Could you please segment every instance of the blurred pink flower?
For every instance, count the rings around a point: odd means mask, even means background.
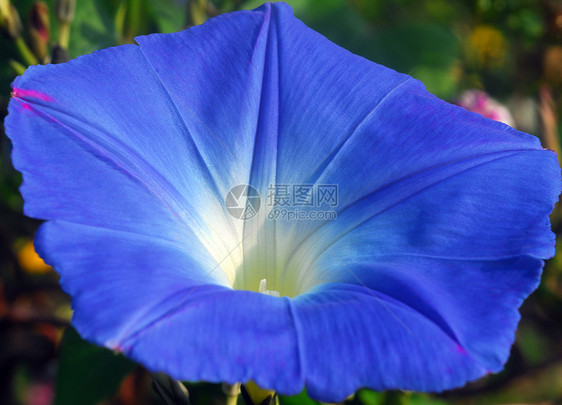
[[[496,100],[489,96],[486,92],[479,90],[466,90],[461,95],[454,103],[470,111],[480,114],[485,117],[494,120],[502,122],[513,127],[515,126],[515,122],[511,114],[507,108]]]
[[[37,383],[29,386],[25,396],[25,405],[50,405],[53,403],[54,395],[54,389],[52,383]]]

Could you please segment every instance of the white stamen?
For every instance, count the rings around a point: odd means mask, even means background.
[[[262,279],[259,284],[259,292],[264,294],[273,296],[278,297],[280,296],[279,292],[274,290],[267,290],[266,283],[266,279]]]

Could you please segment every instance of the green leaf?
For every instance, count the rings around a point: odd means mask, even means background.
[[[114,19],[115,7],[110,0],[101,0],[99,1],[77,1],[76,6],[75,18],[71,25],[69,48],[70,57],[74,57],[93,52],[93,51],[117,45],[118,41],[118,36],[115,25]]]
[[[303,390],[300,394],[293,396],[285,396],[279,395],[279,401],[280,405],[318,405],[318,402],[313,400],[309,398],[305,390]]]
[[[56,380],[56,389],[54,405],[92,405],[115,394],[123,378],[136,367],[135,363],[109,350],[94,345],[83,340],[73,328],[67,328],[64,334],[61,346],[60,358]]]
[[[406,24],[387,27],[378,31],[372,43],[372,49],[377,55],[376,62],[395,69],[401,72],[410,74],[424,82],[429,91],[440,97],[450,97],[455,93],[457,82],[454,67],[455,63],[459,60],[461,51],[460,43],[458,39],[449,27],[430,23],[419,23],[417,24]]]
[[[318,31],[337,44],[359,55],[403,73],[409,74],[422,81],[429,91],[442,98],[449,98],[457,93],[460,75],[456,67],[461,58],[462,52],[461,42],[450,25],[443,23],[436,23],[434,18],[417,21],[410,21],[403,16],[372,25],[367,19],[378,14],[377,7],[384,3],[374,1],[368,2],[363,0],[354,2],[361,13],[350,6],[349,1],[343,0],[324,0],[321,7],[314,0],[286,0],[293,7],[295,15],[312,28]],[[400,3],[403,10],[411,6],[412,0],[404,0]],[[244,8],[251,8],[261,1],[253,0],[244,4]],[[371,5],[372,10],[363,13],[367,3]],[[442,11],[438,3],[435,8]],[[441,18],[449,16],[448,11]],[[433,10],[433,14],[438,12]]]
[[[150,16],[155,22],[158,27],[158,31],[162,33],[169,33],[179,31],[185,28],[187,12],[187,2],[185,2],[174,0],[149,0],[148,2],[150,6]]]
[[[366,389],[363,389],[356,393],[357,398],[363,405],[383,405],[385,399],[385,395],[386,394]]]

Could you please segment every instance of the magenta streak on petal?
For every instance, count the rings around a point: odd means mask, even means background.
[[[16,98],[17,99],[29,98],[33,98],[48,102],[53,100],[51,97],[46,94],[42,93],[38,91],[34,90],[19,89],[14,87],[12,93],[11,92],[12,97]]]
[[[456,346],[457,351],[462,354],[467,354],[466,350],[460,345],[458,343]]]
[[[29,111],[33,111],[32,107],[30,107],[32,106],[26,103],[22,100],[21,101],[20,99],[22,108]]]

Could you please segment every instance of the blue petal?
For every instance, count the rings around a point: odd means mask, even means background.
[[[311,397],[326,401],[339,401],[363,386],[378,390],[399,389],[422,391],[440,391],[461,386],[490,372],[500,371],[509,354],[519,316],[517,309],[523,300],[538,284],[542,261],[527,257],[494,262],[478,261],[450,262],[438,259],[402,257],[349,267],[349,282],[325,284],[295,298],[293,303],[306,386]],[[351,271],[355,272],[362,281],[358,283]]]
[[[446,104],[427,94],[413,81],[398,90],[345,143],[326,164],[317,182],[340,185],[340,204],[337,220],[318,225],[292,254],[292,266],[303,263],[310,270],[299,275],[303,293],[314,284],[325,283],[294,299],[305,381],[311,395],[323,400],[341,399],[362,386],[378,389],[405,389],[423,391],[440,391],[462,385],[487,373],[500,371],[507,360],[519,318],[518,309],[521,303],[538,285],[544,258],[554,256],[554,240],[548,217],[560,191],[560,171],[555,154],[542,150],[535,138]],[[327,383],[323,370],[337,366],[347,371]],[[351,352],[341,345],[344,341],[353,342]]]
[[[209,130],[200,140],[201,144],[214,142],[210,133],[216,135],[227,147],[216,157],[232,161],[231,151],[248,167],[252,167],[252,176],[264,176],[266,180],[258,179],[251,183],[259,188],[269,185],[267,181],[282,183],[304,183],[320,162],[319,158],[327,156],[396,88],[410,78],[353,54],[329,41],[294,18],[290,7],[283,3],[269,3],[252,12],[240,12],[219,16],[202,25],[174,35],[153,35],[137,38],[143,52],[166,87],[181,107],[189,106],[184,114],[198,117]],[[216,166],[224,168],[224,161],[219,161]],[[230,176],[225,168],[224,177]],[[242,141],[243,135],[251,138]]]
[[[290,254],[290,260],[286,267],[319,268],[318,272],[304,270],[299,281],[302,291],[319,282],[337,280],[340,268],[332,276],[321,266],[313,265],[317,258],[336,242],[340,248],[336,253],[350,258],[400,253],[455,258],[477,258],[498,259],[526,254],[540,259],[554,256],[554,235],[551,231],[548,217],[560,192],[560,170],[555,153],[542,149],[537,138],[443,102],[426,92],[420,84],[412,79],[393,92],[325,161],[324,167],[308,180],[320,184],[337,184],[339,189],[338,217],[335,221],[311,224],[300,235],[300,243]]]
[[[42,225],[36,237],[36,245],[40,254],[47,262],[55,265],[61,276],[60,281],[65,291],[71,295],[74,312],[73,323],[83,336],[101,345],[118,350],[124,350],[124,341],[156,320],[187,297],[194,287],[205,282],[224,283],[215,263],[204,255],[197,255],[195,249],[198,245],[189,245],[196,240],[175,241],[158,238],[131,231],[123,231],[59,220],[54,220]]]
[[[235,92],[240,107],[240,94],[248,95],[248,109],[228,110],[232,120],[224,121],[228,135],[215,130],[223,139],[218,138],[193,112],[215,100],[189,100],[189,107],[179,102],[157,75],[138,46],[124,46],[101,51],[64,64],[32,68],[14,82],[14,95],[5,125],[14,145],[13,163],[24,175],[22,190],[27,215],[48,220],[39,231],[36,244],[41,255],[61,273],[61,285],[73,297],[74,324],[82,335],[97,343],[123,352],[152,368],[161,369],[181,379],[237,382],[252,379],[262,385],[274,387],[288,393],[299,393],[302,387],[293,323],[287,300],[278,300],[255,293],[231,291],[232,275],[224,272],[225,263],[234,268],[242,238],[242,226],[227,213],[223,201],[225,190],[235,184],[248,182],[256,129],[236,128],[234,122],[253,128],[258,114],[258,94],[246,83]],[[254,21],[260,13],[245,13],[233,20],[243,34],[251,28],[243,15]],[[241,66],[246,66],[246,37],[236,49]],[[225,78],[222,83],[238,83],[238,77]],[[247,74],[256,76],[253,68]]]
[[[72,296],[74,313],[73,323],[82,336],[96,343],[122,352],[153,370],[163,371],[180,380],[198,380],[233,383],[252,379],[266,387],[274,387],[283,392],[295,395],[302,390],[297,341],[288,299],[279,299],[250,291],[236,291],[220,285],[216,278],[220,270],[215,263],[198,263],[184,246],[176,242],[163,241],[141,235],[52,220],[41,227],[37,240],[40,254],[50,263],[55,263],[61,275],[60,284]]]
[[[9,106],[10,114],[5,123],[14,143],[13,163],[23,173],[24,181],[21,191],[25,201],[24,211],[28,216],[44,219],[58,219],[121,230],[127,230],[180,241],[198,238],[217,260],[224,258],[239,243],[241,228],[226,211],[211,168],[203,161],[191,135],[193,131],[182,118],[166,90],[157,78],[137,46],[123,46],[102,51],[76,59],[66,64],[32,67],[14,82],[14,97]]]
[[[306,384],[312,396],[325,400],[341,399],[362,386],[378,389],[405,389],[427,391],[440,391],[462,385],[487,373],[501,370],[508,357],[519,317],[518,306],[538,286],[543,259],[554,256],[554,237],[547,218],[560,191],[560,169],[554,153],[542,150],[536,138],[446,104],[426,93],[416,81],[409,81],[394,91],[326,161],[318,176],[310,179],[321,184],[339,184],[340,200],[337,220],[312,227],[292,254],[288,267],[303,266],[298,282],[305,293],[294,300]],[[346,371],[327,383],[323,370],[337,367]],[[350,352],[342,343],[348,341],[354,345]]]
[[[281,2],[266,5],[251,13],[241,12],[220,16],[201,26],[195,27],[176,35],[151,35],[137,39],[143,52],[187,121],[203,124],[204,129],[195,138],[204,160],[217,171],[217,182],[223,195],[237,183],[231,179],[233,173],[247,172],[247,179],[238,183],[250,183],[265,197],[271,184],[301,184],[315,182],[313,176],[322,169],[324,161],[342,141],[358,127],[386,97],[408,80],[407,76],[373,63],[340,48],[293,17],[291,8]],[[285,259],[315,223],[297,221],[291,224],[276,223],[266,227],[268,210],[263,208],[252,222],[246,220],[244,249],[245,263],[236,282],[246,287],[266,278],[274,289],[283,290],[283,275],[280,270],[287,264]],[[246,247],[255,247],[264,253],[258,257]],[[259,275],[248,275],[247,268],[262,270]],[[217,150],[217,137],[225,148]]]

